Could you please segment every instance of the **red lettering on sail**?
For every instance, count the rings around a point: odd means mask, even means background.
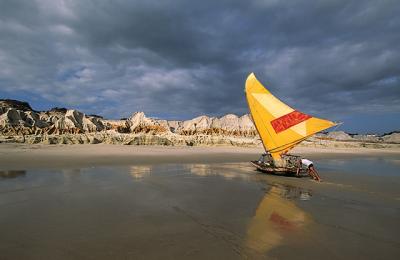
[[[298,111],[294,111],[292,112],[275,119],[271,121],[271,124],[277,134],[287,129],[304,121],[310,118],[311,118],[311,116],[306,114],[304,114]]]

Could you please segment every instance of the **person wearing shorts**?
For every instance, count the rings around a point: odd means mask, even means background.
[[[307,159],[303,158],[300,163],[299,167],[297,171],[297,176],[299,176],[300,170],[300,168],[304,165],[307,169],[308,174],[315,180],[317,181],[321,181],[321,179],[313,164],[313,162]]]

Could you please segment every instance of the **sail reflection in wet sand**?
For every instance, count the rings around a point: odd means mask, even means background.
[[[265,253],[283,243],[284,238],[291,233],[300,231],[312,221],[310,216],[300,208],[296,206],[292,199],[298,198],[302,200],[307,200],[311,198],[311,193],[308,191],[293,187],[293,189],[280,185],[274,185],[262,199],[257,208],[254,216],[251,220],[248,226],[246,238],[246,247],[254,250],[259,253]]]

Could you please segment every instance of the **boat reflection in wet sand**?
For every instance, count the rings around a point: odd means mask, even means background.
[[[293,198],[304,200],[309,200],[311,197],[311,192],[301,189],[296,188],[292,189],[279,185],[271,188],[269,192],[263,197],[256,210],[254,216],[251,220],[248,226],[245,243],[247,248],[254,250],[257,254],[263,254],[283,243],[285,237],[298,233],[303,232],[306,226],[312,222],[311,216],[295,205]]]

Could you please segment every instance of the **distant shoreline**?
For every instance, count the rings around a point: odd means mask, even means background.
[[[166,163],[219,163],[244,162],[256,159],[263,152],[263,148],[250,148],[226,146],[214,146],[216,147],[204,146],[191,147],[185,146],[149,146],[115,145],[102,144],[92,145],[46,145],[38,144],[34,145],[22,144],[0,144],[0,170],[20,170],[34,168],[46,169],[47,168],[74,168],[113,165],[155,164]],[[291,153],[306,156],[312,159],[331,158],[344,158],[362,156],[398,156],[400,153],[400,148],[386,149],[352,148],[327,148],[297,147]]]

